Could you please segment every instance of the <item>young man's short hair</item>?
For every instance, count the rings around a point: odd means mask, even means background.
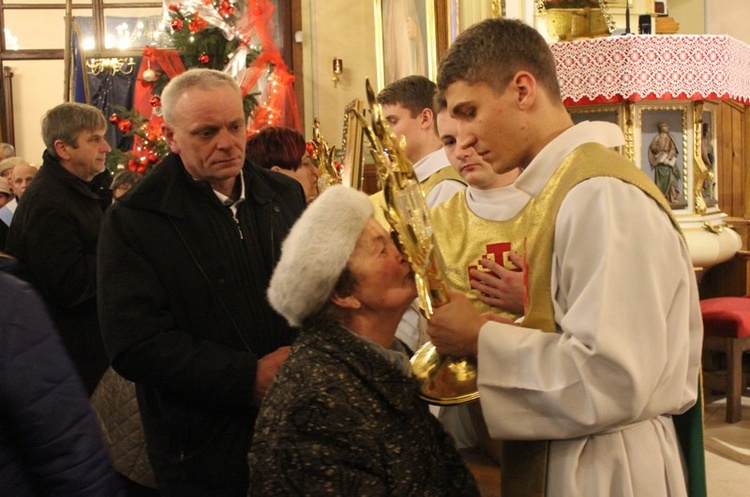
[[[377,97],[378,103],[382,105],[400,105],[410,111],[412,118],[416,117],[423,109],[427,108],[432,109],[436,88],[435,83],[423,76],[415,76],[405,77],[391,83],[381,90]]]
[[[499,18],[487,19],[472,26],[462,33],[447,51],[440,63],[437,85],[438,89],[437,100],[444,102],[444,92],[453,83],[461,81],[471,84],[485,83],[499,93],[504,92],[514,75],[520,71],[528,71],[547,92],[551,98],[560,99],[560,89],[557,77],[555,60],[547,42],[534,28],[516,20]]]

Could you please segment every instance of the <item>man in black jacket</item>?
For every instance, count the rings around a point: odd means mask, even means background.
[[[101,112],[93,106],[77,103],[64,103],[48,111],[43,118],[42,133],[46,148],[41,168],[19,202],[7,235],[7,252],[17,258],[22,264],[20,275],[35,285],[48,305],[52,316],[87,390],[91,394],[108,365],[101,338],[97,316],[96,287],[96,248],[102,217],[102,204],[99,196],[93,188],[93,179],[105,170],[105,156],[111,149],[104,137],[108,122]]]
[[[295,334],[269,306],[264,293],[280,252],[281,241],[306,205],[301,186],[291,178],[255,167],[245,160],[245,125],[240,92],[234,80],[216,70],[190,70],[172,80],[161,95],[165,122],[164,133],[172,152],[156,170],[142,180],[106,212],[99,245],[100,318],[107,351],[114,369],[136,384],[150,461],[163,496],[246,496],[248,484],[247,454],[258,407],[280,364],[286,359]]]

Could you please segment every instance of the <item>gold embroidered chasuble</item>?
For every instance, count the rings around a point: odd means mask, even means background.
[[[523,215],[525,209],[512,218],[504,221],[488,220],[474,214],[468,207],[465,190],[455,194],[447,201],[432,209],[431,216],[434,237],[445,264],[445,276],[450,289],[463,292],[480,312],[493,312],[513,321],[521,316],[490,306],[477,299],[479,292],[471,288],[470,268],[486,271],[478,262],[483,258],[489,259],[509,269],[517,269],[510,260],[508,255],[512,250],[521,254],[526,222]]]
[[[553,333],[557,331],[555,322],[551,284],[554,234],[557,215],[561,204],[570,191],[581,182],[594,177],[613,177],[638,187],[653,199],[669,216],[676,230],[681,231],[664,197],[652,180],[621,155],[597,143],[587,143],[578,147],[568,155],[548,181],[538,196],[532,199],[524,209],[524,218],[527,222],[524,251],[518,251],[525,257],[526,284],[525,313],[521,326]],[[503,446],[503,473],[501,484],[503,497],[544,497],[549,441],[519,441],[505,440]]]
[[[465,184],[464,180],[460,176],[450,165],[434,173],[425,180],[420,183],[423,192],[426,198],[432,190],[441,182],[447,180],[454,180],[459,182]],[[374,218],[388,231],[392,230],[384,215],[385,203],[383,189],[371,195],[370,199],[373,204],[374,210]]]

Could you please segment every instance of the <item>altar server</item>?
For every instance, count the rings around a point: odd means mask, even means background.
[[[687,247],[665,199],[651,180],[617,152],[607,149],[596,124],[573,125],[560,96],[553,55],[543,37],[532,28],[515,20],[493,19],[479,23],[461,34],[446,54],[439,69],[438,96],[457,120],[457,147],[473,147],[499,173],[521,166],[524,170],[514,185],[531,197],[521,214],[524,225],[524,268],[527,275],[527,301],[522,326],[490,321],[460,292],[451,293],[451,302],[437,309],[427,330],[440,353],[477,356],[480,398],[490,434],[504,442],[502,496],[539,495],[676,496],[705,494],[700,436],[688,450],[681,450],[675,425],[694,420],[700,426],[700,408],[691,410],[697,400],[702,332],[697,287]],[[688,456],[689,485],[681,457]]]

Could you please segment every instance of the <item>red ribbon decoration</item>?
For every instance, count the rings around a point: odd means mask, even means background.
[[[295,129],[302,133],[293,86],[295,78],[289,71],[273,38],[275,27],[273,21],[273,13],[276,7],[268,0],[249,0],[247,12],[251,30],[254,26],[263,50],[247,70],[241,84],[243,95],[247,94],[255,85],[260,77],[266,72],[269,63],[275,66],[274,72],[270,75],[273,81],[269,83],[259,105],[253,113],[253,121],[248,130],[248,136],[267,126],[283,126]]]
[[[247,32],[241,36],[245,44],[256,34],[263,49],[260,54],[246,70],[239,87],[243,96],[248,94],[267,71],[269,63],[276,66],[270,76],[270,80],[252,116],[253,121],[248,128],[248,136],[267,126],[282,126],[292,128],[302,132],[293,85],[295,79],[282,59],[280,51],[274,40],[275,26],[273,22],[274,5],[268,0],[248,0],[247,13],[248,23]],[[163,119],[152,112],[152,84],[143,80],[143,72],[149,68],[163,72],[171,79],[187,70],[176,50],[164,50],[148,46],[143,49],[144,58],[139,69],[134,94],[133,111],[142,115],[151,117],[147,125],[150,131],[160,136]],[[179,4],[170,4],[167,8],[174,10]],[[136,137],[133,150],[139,145],[140,140]]]

